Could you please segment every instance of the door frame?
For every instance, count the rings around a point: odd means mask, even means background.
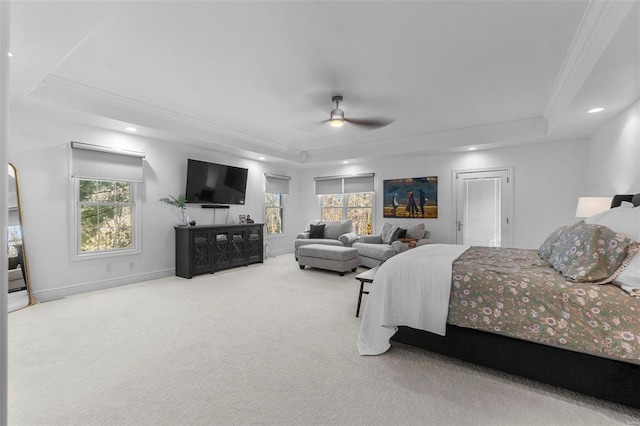
[[[453,244],[456,244],[457,238],[456,219],[458,215],[457,208],[457,201],[458,197],[457,190],[457,174],[462,173],[485,172],[507,172],[507,194],[508,192],[507,209],[508,237],[505,245],[501,246],[506,248],[514,246],[515,223],[514,212],[514,189],[515,185],[514,172],[514,166],[505,166],[503,167],[494,167],[467,169],[452,170],[451,175],[451,185],[452,189],[451,206],[452,215],[451,234]]]

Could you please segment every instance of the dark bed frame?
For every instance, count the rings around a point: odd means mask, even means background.
[[[640,409],[640,365],[599,357],[482,331],[447,324],[446,337],[408,327],[400,327],[392,340],[492,368],[512,374],[628,406]],[[616,195],[613,199],[611,207],[617,207],[624,201],[632,202],[636,206],[640,205],[640,194],[634,195]]]

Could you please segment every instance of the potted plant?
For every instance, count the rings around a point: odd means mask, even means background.
[[[179,209],[178,211],[176,223],[177,225],[184,226],[188,224],[187,218],[185,214],[187,206],[186,205],[186,198],[185,194],[181,194],[177,197],[175,197],[170,195],[159,200],[165,203],[175,207]]]

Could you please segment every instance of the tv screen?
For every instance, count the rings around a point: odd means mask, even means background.
[[[192,159],[188,159],[187,181],[186,194],[187,202],[194,203],[235,204],[239,204],[244,205],[245,199],[248,169],[206,162]]]

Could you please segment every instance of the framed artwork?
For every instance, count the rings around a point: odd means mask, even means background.
[[[438,217],[438,190],[437,186],[438,180],[437,176],[431,176],[429,177],[409,178],[386,180],[383,181],[383,217],[388,218],[417,218],[421,219]]]
[[[239,223],[242,224],[246,224],[247,222],[247,216],[245,215],[239,215]]]

